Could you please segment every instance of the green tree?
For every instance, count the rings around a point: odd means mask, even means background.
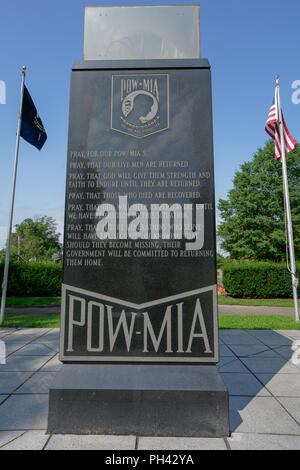
[[[5,249],[1,249],[0,252],[0,263],[4,261],[5,259],[6,250]]]
[[[56,232],[57,225],[55,221],[52,217],[43,216],[34,219],[28,218],[20,223],[15,225],[15,231],[12,235],[11,242],[11,255],[16,256],[18,252],[18,235],[20,238],[20,254],[24,259],[28,260],[35,257],[37,260],[44,261],[51,260],[51,255],[61,250],[61,244],[59,241],[60,233]]]
[[[278,261],[286,258],[286,243],[282,175],[282,164],[274,159],[274,141],[268,141],[263,149],[259,148],[251,161],[243,163],[235,175],[233,183],[235,187],[229,191],[227,199],[220,199],[218,205],[222,221],[218,228],[218,235],[221,239],[221,248],[229,253],[232,258],[240,259],[246,257],[260,259],[268,259]],[[300,145],[287,155],[287,167],[289,191],[293,226],[295,253],[296,258],[300,259]]]

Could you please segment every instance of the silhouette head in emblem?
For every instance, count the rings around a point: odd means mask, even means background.
[[[123,114],[126,118],[131,124],[140,125],[144,124],[148,122],[153,119],[156,115],[158,110],[158,103],[155,97],[151,93],[141,90],[131,92],[131,93],[124,98],[122,105],[122,110]]]

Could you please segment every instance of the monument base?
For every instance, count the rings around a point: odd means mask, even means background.
[[[49,399],[48,431],[54,433],[101,434],[114,434],[148,436],[212,437],[223,437],[229,435],[229,419],[228,392],[216,366],[164,365],[110,365],[64,364],[57,374],[50,390]]]

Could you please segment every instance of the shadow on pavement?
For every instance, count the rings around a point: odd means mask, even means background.
[[[300,331],[296,331],[248,330],[220,330],[220,360],[218,368],[229,391],[230,399],[230,432],[283,433],[295,432],[299,434],[299,427],[300,413],[295,417],[295,407],[300,405],[300,369],[290,361],[293,352],[291,348],[294,340],[300,339]]]

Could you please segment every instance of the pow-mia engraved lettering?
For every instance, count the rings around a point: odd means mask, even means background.
[[[210,327],[208,316],[210,308],[216,309],[216,286],[210,286],[181,294],[140,304],[129,302],[67,285],[63,285],[62,296],[62,303],[66,312],[66,317],[62,320],[61,359],[66,360],[81,360],[88,354],[89,360],[112,361],[125,360],[129,357],[136,362],[164,362],[167,353],[169,362],[213,362],[217,354],[217,345]],[[214,323],[214,329],[218,324]]]

